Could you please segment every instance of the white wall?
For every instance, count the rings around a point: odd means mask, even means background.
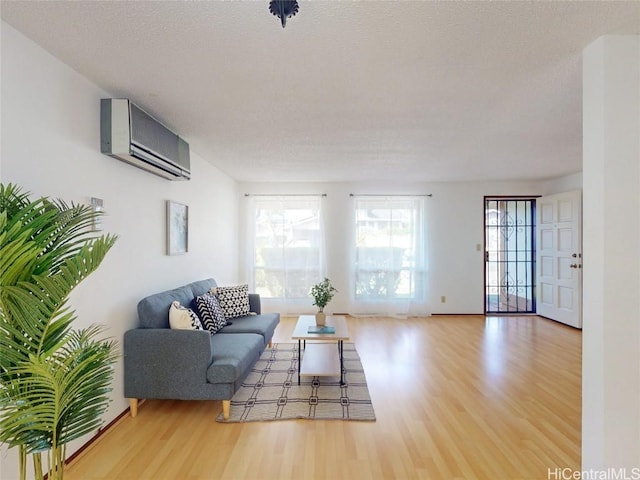
[[[349,295],[349,268],[353,263],[348,250],[351,212],[350,193],[365,193],[434,194],[427,201],[427,236],[429,293],[430,313],[471,313],[478,314],[484,312],[484,195],[538,195],[549,188],[544,186],[544,182],[457,182],[442,183],[394,185],[337,183],[331,184],[300,184],[244,183],[239,185],[240,201],[244,199],[243,194],[304,193],[326,193],[325,205],[326,209],[325,223],[328,255],[327,273],[339,292],[329,306],[330,312],[350,312]],[[241,266],[240,273],[246,281],[249,257]],[[241,243],[246,239],[245,232],[241,227]],[[310,300],[307,312],[291,313],[313,313]],[[446,303],[440,303],[441,296],[446,296]],[[263,300],[263,304],[269,305],[269,300]]]
[[[544,181],[541,186],[541,195],[548,195],[567,192],[575,190],[582,190],[582,172],[574,174]]]
[[[33,43],[7,24],[2,23],[2,110],[1,179],[3,183],[17,183],[36,196],[44,195],[76,202],[87,202],[90,196],[102,198],[107,214],[103,222],[103,231],[119,235],[119,239],[99,269],[74,291],[71,301],[78,314],[77,327],[83,327],[95,322],[106,325],[110,335],[121,342],[124,331],[137,325],[136,303],[144,296],[203,278],[214,277],[221,283],[237,282],[238,232],[237,184],[192,151],[192,180],[187,182],[170,182],[100,153],[99,122],[99,99],[109,95]],[[165,199],[170,199],[190,205],[189,254],[178,256],[165,256]],[[104,420],[108,422],[128,407],[123,395],[123,369],[120,361],[116,367],[111,406]],[[17,477],[17,452],[2,450],[0,454],[0,478],[9,479]],[[69,454],[83,442],[75,442]]]
[[[640,36],[604,36],[585,48],[583,56],[583,110],[584,250],[583,355],[582,466],[584,470],[625,469],[628,476],[640,466],[640,271],[640,218],[637,214],[640,198]]]

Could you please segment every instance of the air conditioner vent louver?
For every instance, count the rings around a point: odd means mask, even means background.
[[[127,99],[101,99],[101,149],[102,153],[109,155],[167,179],[174,180],[188,180],[190,176],[190,160],[188,143]]]

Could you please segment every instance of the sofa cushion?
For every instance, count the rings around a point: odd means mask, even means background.
[[[195,300],[201,320],[205,328],[213,334],[215,333],[227,324],[226,319],[216,297],[210,293],[206,293],[196,297]]]
[[[191,309],[183,306],[177,301],[173,301],[169,309],[169,320],[170,328],[175,329],[198,330],[202,330],[203,327],[197,314]]]
[[[248,289],[248,284],[243,285],[219,287],[216,287],[211,290],[216,296],[218,300],[226,318],[234,318],[244,316],[249,314],[250,309]]]
[[[137,308],[141,328],[170,328],[168,314],[169,308],[173,301],[177,301],[182,305],[188,306],[193,298],[192,290],[187,286],[182,287],[155,294],[147,297],[143,299],[138,303]]]
[[[221,383],[233,383],[250,369],[263,351],[264,347],[261,335],[248,333],[242,334],[227,334],[219,333],[211,337],[211,341],[213,361],[209,366],[207,370],[207,381],[214,384]]]
[[[268,314],[250,315],[233,319],[232,324],[225,326],[219,333],[230,334],[251,333],[255,333],[262,336],[264,345],[267,345],[271,339],[278,324],[280,319],[280,313],[266,313]]]

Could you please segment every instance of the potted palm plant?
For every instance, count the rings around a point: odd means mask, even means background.
[[[313,305],[318,307],[318,311],[316,314],[316,324],[319,326],[324,326],[326,322],[326,314],[324,313],[324,309],[331,300],[337,291],[331,284],[330,280],[328,278],[324,278],[324,280],[312,287],[309,294],[315,299]]]
[[[95,326],[80,330],[72,329],[75,314],[68,304],[69,295],[76,286],[98,267],[117,238],[111,235],[93,235],[90,229],[100,213],[85,205],[69,205],[61,201],[44,198],[33,200],[16,185],[0,183],[0,315],[0,441],[18,449],[20,461],[20,478],[25,480],[28,456],[32,456],[36,480],[44,477],[44,466],[49,480],[63,479],[66,444],[97,429],[102,423],[102,415],[108,406],[116,352],[115,342],[101,339],[102,328]],[[45,467],[43,455],[48,459]]]

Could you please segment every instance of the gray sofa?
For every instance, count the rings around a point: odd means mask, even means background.
[[[217,285],[214,279],[207,279],[143,298],[138,304],[139,327],[125,332],[123,345],[124,363],[124,395],[130,402],[131,416],[137,416],[138,399],[222,400],[224,419],[228,418],[231,398],[266,347],[271,345],[272,336],[281,316],[277,313],[261,314],[260,297],[256,294],[249,294],[250,312],[257,314],[230,319],[232,324],[224,327],[213,335],[207,330],[172,330],[169,326],[168,313],[171,303],[177,299],[182,305],[195,309],[192,303],[195,297],[201,295]]]

